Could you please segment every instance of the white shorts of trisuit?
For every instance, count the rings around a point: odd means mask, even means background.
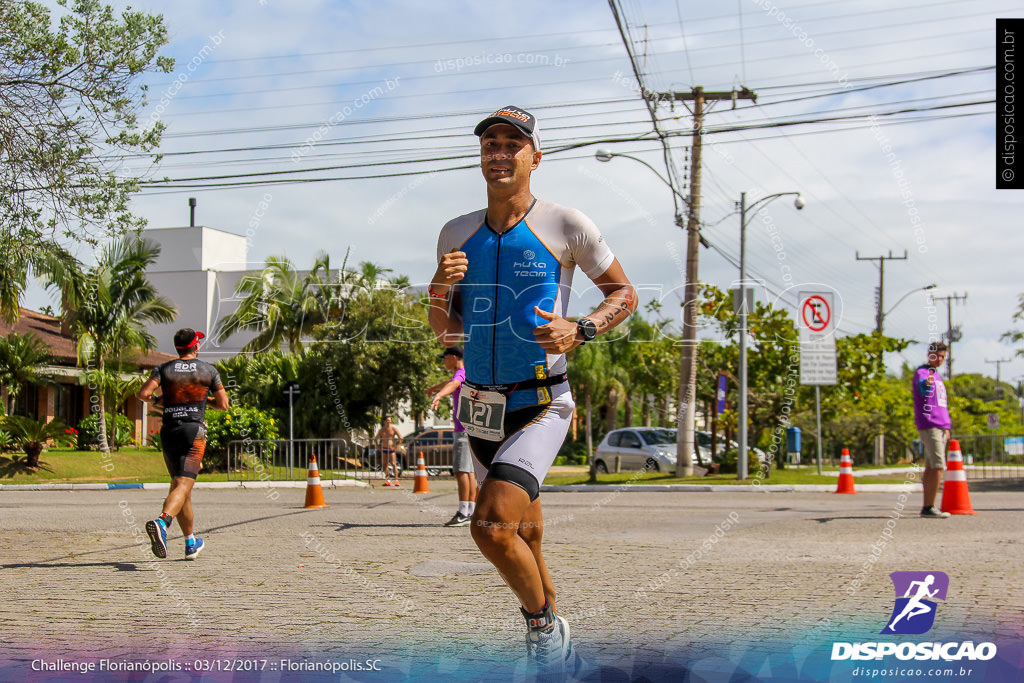
[[[552,391],[555,395],[539,418],[528,424],[523,429],[508,436],[495,455],[492,464],[502,462],[515,466],[528,472],[536,479],[539,485],[543,483],[562,445],[569,428],[575,406],[568,383],[564,383]],[[473,460],[477,482],[482,484],[486,477],[487,469],[474,456]]]

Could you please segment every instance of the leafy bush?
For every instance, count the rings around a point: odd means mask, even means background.
[[[107,442],[110,447],[114,448],[130,444],[133,440],[134,423],[127,416],[117,414],[117,427],[115,431],[112,413],[106,413]],[[77,450],[88,450],[94,447],[98,447],[99,422],[97,413],[92,413],[80,421],[78,425],[77,442]]]
[[[555,460],[555,464],[578,465],[587,463],[587,453],[586,442],[582,440],[575,441],[571,440],[566,440],[561,447]]]
[[[247,406],[237,405],[226,411],[208,409],[206,413],[207,431],[207,445],[203,463],[205,469],[226,469],[227,444],[232,441],[242,441],[249,439],[254,441],[279,439],[277,423],[271,413]]]
[[[720,464],[719,472],[725,474],[735,474],[738,470],[738,448],[731,448],[720,455],[717,460]],[[762,470],[762,462],[754,452],[748,449],[747,456],[747,464],[748,476],[755,475]]]

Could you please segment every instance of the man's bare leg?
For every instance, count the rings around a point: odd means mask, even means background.
[[[532,503],[524,489],[505,481],[486,479],[480,491],[471,531],[474,540],[484,556],[496,567],[527,612],[536,613],[544,608],[546,600],[545,583],[536,557],[530,547],[518,532],[519,527]]]

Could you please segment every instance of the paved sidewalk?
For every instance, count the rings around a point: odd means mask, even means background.
[[[460,680],[467,669],[478,679],[503,679],[521,657],[523,625],[511,593],[474,547],[467,528],[441,527],[456,509],[453,482],[430,481],[431,494],[416,496],[409,487],[325,489],[328,510],[303,510],[303,491],[283,488],[274,501],[267,490],[204,489],[196,491],[197,528],[209,545],[195,563],[183,561],[183,541],[174,526],[168,560],[153,559],[142,526],[159,512],[163,491],[0,491],[0,566],[4,575],[0,680],[40,659],[190,662],[242,657],[334,662],[376,660],[380,669],[357,680]],[[919,519],[920,495],[910,494],[900,519],[898,493],[862,493],[855,496],[781,492],[696,494],[604,491],[597,493],[544,493],[545,553],[557,588],[559,612],[569,619],[578,649],[605,669],[592,680],[661,680],[659,674],[736,666],[763,675],[772,665],[755,654],[758,643],[775,639],[797,648],[821,642],[876,639],[893,607],[892,570],[938,570],[950,575],[950,592],[927,639],[992,639],[1024,643],[1024,502],[1019,492],[971,492],[975,515],[941,520]],[[252,680],[284,680],[266,673]]]

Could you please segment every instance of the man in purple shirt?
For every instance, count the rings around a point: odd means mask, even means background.
[[[932,342],[928,348],[928,360],[915,371],[913,383],[915,422],[924,448],[925,468],[922,479],[923,493],[923,507],[920,516],[928,518],[948,518],[950,514],[939,510],[935,505],[945,466],[945,453],[950,434],[951,422],[948,407],[946,388],[938,370],[946,358],[947,346],[941,342]]]
[[[457,483],[459,498],[458,511],[444,526],[466,526],[470,523],[477,497],[477,488],[475,469],[467,435],[462,425],[455,415],[456,411],[453,407],[454,440],[453,449],[454,462],[453,469]],[[426,389],[427,396],[433,394],[431,409],[436,410],[441,399],[452,394],[453,406],[457,408],[462,384],[466,379],[466,373],[464,368],[463,351],[460,347],[454,346],[446,349],[441,356],[446,369],[454,374],[452,379],[445,383],[432,386]]]

